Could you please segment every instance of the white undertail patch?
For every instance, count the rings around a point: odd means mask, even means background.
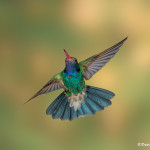
[[[73,94],[72,92],[72,95],[68,97],[68,101],[70,102],[70,107],[74,107],[74,109],[75,111],[79,109],[80,109],[81,105],[81,103],[85,103],[85,97],[87,96],[85,92],[86,91],[83,91],[77,94]]]

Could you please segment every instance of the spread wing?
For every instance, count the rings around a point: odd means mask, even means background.
[[[45,86],[42,86],[44,87],[40,90],[33,96],[27,101],[25,103],[29,102],[29,101],[38,96],[42,94],[43,94],[54,91],[55,90],[57,90],[61,88],[65,88],[63,83],[63,79],[61,73],[56,74]]]
[[[83,75],[86,80],[88,80],[97,72],[113,57],[119,50],[119,49],[127,39],[127,37],[115,45],[98,54],[91,57],[85,60],[80,62],[79,64],[80,70],[81,70]]]

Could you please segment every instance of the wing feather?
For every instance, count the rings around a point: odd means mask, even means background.
[[[119,49],[127,39],[127,37],[115,45],[98,54],[91,57],[85,60],[80,62],[79,64],[80,70],[81,70],[83,75],[86,80],[88,80],[97,72],[113,57],[119,50]]]
[[[42,89],[41,89],[33,96],[27,101],[25,103],[29,102],[29,101],[38,96],[42,94],[47,94],[45,93],[51,92],[55,90],[57,90],[61,88],[65,88],[64,84],[63,83],[63,79],[61,73],[59,73],[55,75],[48,83],[44,85]]]

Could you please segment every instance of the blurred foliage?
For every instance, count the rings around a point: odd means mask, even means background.
[[[62,0],[64,1],[44,0],[18,1],[0,0],[0,70],[1,68],[0,78],[0,149],[5,150],[43,150],[52,149],[56,150],[83,149],[95,150],[104,149],[119,150],[134,149],[138,149],[137,142],[150,143],[150,121],[148,118],[150,102],[150,94],[149,90],[150,86],[150,28],[150,4],[149,0],[90,0]],[[130,36],[126,42],[115,57],[99,72],[90,80],[87,84],[107,89],[115,92],[116,96],[112,101],[113,105],[105,109],[105,111],[98,113],[94,116],[88,116],[84,118],[74,120],[73,122],[57,120],[52,120],[51,116],[46,116],[45,111],[48,106],[63,90],[56,91],[39,97],[33,101],[23,106],[21,105],[32,96],[36,92],[55,74],[63,69],[65,56],[62,50],[65,48],[71,56],[77,57],[79,61],[100,52],[122,40],[125,36]]]

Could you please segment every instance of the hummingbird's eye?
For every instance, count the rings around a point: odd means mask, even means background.
[[[74,61],[77,61],[77,59],[73,57],[72,57]]]

